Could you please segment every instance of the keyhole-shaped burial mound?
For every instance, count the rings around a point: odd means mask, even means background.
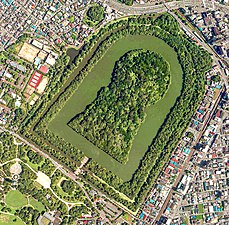
[[[128,155],[130,151],[134,138],[138,131],[146,116],[145,110],[149,106],[162,99],[168,88],[170,83],[170,72],[169,65],[160,54],[148,50],[138,49],[129,51],[125,54],[116,62],[111,76],[111,80],[107,87],[103,87],[98,91],[97,96],[91,104],[87,105],[84,111],[78,114],[69,121],[68,125],[75,131],[84,137],[92,143],[110,155],[118,161],[122,163],[126,163],[128,159]]]

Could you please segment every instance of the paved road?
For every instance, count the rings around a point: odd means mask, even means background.
[[[109,6],[126,15],[138,14],[142,14],[155,13],[164,12],[181,7],[183,7],[184,3],[183,1],[179,1],[162,4],[156,5],[149,4],[129,6],[124,5],[119,3],[115,0],[107,0],[106,2]],[[69,171],[60,164],[57,162],[47,154],[45,153],[34,145],[32,144],[22,137],[14,132],[7,130],[3,128],[0,128],[2,130],[10,132],[11,134],[21,140],[32,148],[41,155],[46,158],[50,160],[55,166],[57,168],[64,174],[68,177],[76,182],[84,191],[85,195],[90,199],[86,191],[85,191],[80,183],[76,181],[77,177],[74,173]],[[211,49],[197,33],[195,33],[196,37],[203,41],[199,43],[203,47],[212,54],[213,54],[214,60],[217,64],[218,66],[218,59],[220,59],[218,55]],[[181,27],[187,29],[190,33],[194,33],[193,32],[190,28],[185,26],[182,22],[175,14],[170,11],[169,13],[176,18]],[[228,82],[226,77],[224,73],[223,74],[223,78],[226,85],[227,86],[228,86]],[[185,2],[185,6],[189,3]],[[111,199],[107,198],[110,200],[114,203]],[[192,4],[191,1],[190,4]],[[194,1],[197,2],[199,1]]]
[[[125,15],[137,15],[154,13],[158,13],[165,12],[167,11],[166,7],[162,4],[154,5],[156,4],[139,4],[131,6],[129,6],[120,3],[115,0],[107,0],[106,3],[107,4],[112,8],[121,13]],[[183,2],[181,1],[172,1],[174,2],[165,3],[165,4],[172,9],[176,9],[181,7],[183,6]]]
[[[72,180],[76,183],[77,183],[84,193],[85,195],[92,204],[95,209],[96,209],[98,213],[99,211],[100,217],[105,218],[105,222],[109,224],[111,224],[111,223],[107,217],[106,219],[106,215],[104,211],[98,209],[96,203],[92,202],[90,197],[85,189],[84,190],[83,184],[76,180],[79,178],[72,172],[67,169],[57,162],[51,157],[33,144],[27,141],[27,140],[16,133],[7,129],[3,128],[5,127],[0,127],[0,131],[3,131],[8,132],[15,137],[19,139],[29,146],[36,152],[38,153],[45,158],[49,159],[54,165],[55,167],[61,171],[64,175]],[[116,205],[114,201],[106,196],[106,198],[112,202]]]
[[[215,64],[216,64],[221,68],[218,61],[221,59],[214,51],[203,39],[200,35],[195,32],[195,35],[199,42],[199,46],[200,45],[206,50],[213,55],[213,60]],[[199,141],[202,136],[202,135],[211,119],[214,112],[219,102],[220,98],[220,96],[219,96],[212,110],[209,114],[207,119],[196,141],[196,143]],[[180,26],[182,28],[186,30],[191,34],[193,34],[193,30],[184,24],[177,15],[170,11],[172,9],[165,5],[165,7],[170,14],[176,19]],[[173,194],[173,189],[171,189],[168,196],[165,201],[156,219],[156,222],[161,217],[165,209]],[[178,176],[173,186],[173,188],[175,188],[180,180],[183,174],[183,172],[185,168],[185,165],[182,170]],[[226,86],[227,88],[228,86],[228,82],[227,77],[224,72],[225,71],[221,70],[222,74],[222,78]],[[186,160],[186,166],[191,158],[191,157],[194,152],[194,149],[192,149],[190,154]]]
[[[169,12],[178,22],[183,29],[188,30],[189,34],[193,34],[201,46],[213,55],[213,59],[215,64],[216,64],[221,68],[218,61],[221,60],[225,61],[216,53],[212,47],[208,45],[202,37],[196,32],[195,32],[183,23],[176,14],[171,11],[172,10],[177,9],[181,7],[188,6],[196,6],[200,7],[202,3],[206,5],[208,2],[208,6],[211,2],[213,8],[221,9],[221,10],[225,9],[221,4],[214,2],[217,4],[212,3],[212,1],[206,0],[203,1],[199,0],[187,1],[189,0],[178,1],[174,1],[156,5],[151,3],[147,4],[136,4],[132,6],[128,6],[124,4],[117,2],[117,0],[107,0],[106,3],[107,4],[112,8],[125,15],[137,15],[155,13]],[[223,69],[222,72],[222,77],[226,86],[227,88],[228,86],[228,79]],[[226,9],[229,10],[229,8],[227,5]]]
[[[176,19],[180,26],[182,28],[188,31],[190,34],[194,34],[197,41],[198,41],[198,45],[202,46],[203,48],[211,54],[212,54],[213,62],[215,64],[220,68],[222,76],[222,78],[226,86],[227,88],[228,86],[228,79],[224,71],[225,70],[222,70],[220,65],[218,61],[223,59],[213,50],[211,46],[208,45],[205,41],[198,33],[194,31],[189,27],[184,24],[176,14],[171,11],[168,12]],[[167,9],[169,10],[168,6]]]
[[[158,221],[163,214],[177,186],[181,179],[182,175],[183,175],[186,168],[191,158],[195,151],[193,148],[192,148],[190,153],[187,158],[183,167],[181,171],[177,177],[173,185],[173,186],[170,191],[167,198],[166,199],[158,215],[157,216],[155,221]],[[207,116],[206,121],[203,126],[199,134],[197,139],[193,145],[194,147],[198,143],[206,129],[213,116],[214,112],[218,105],[221,98],[222,91],[223,93],[225,89],[223,89],[219,94],[216,101],[215,102],[212,110]]]
[[[29,146],[36,152],[38,153],[45,158],[49,159],[57,169],[59,169],[63,174],[76,182],[82,189],[87,197],[90,197],[87,194],[87,193],[83,188],[82,184],[75,180],[77,179],[76,175],[72,172],[69,171],[60,164],[57,162],[47,154],[45,153],[40,149],[33,144],[27,141],[27,140],[16,133],[7,129],[3,128],[5,127],[0,127],[0,130],[7,132],[8,132],[15,137],[22,141]]]
[[[206,0],[184,0],[168,2],[162,1],[159,4],[155,5],[155,3],[135,4],[131,6],[128,6],[124,4],[117,2],[117,0],[106,0],[105,3],[109,5],[112,8],[121,13],[125,15],[131,15],[135,14],[139,15],[142,14],[157,13],[164,12],[166,11],[164,4],[170,8],[171,9],[175,9],[187,7],[195,7],[200,8],[205,5],[205,8],[212,9],[217,9],[228,10],[229,8],[228,6],[225,7],[218,3],[213,0],[214,1]]]
[[[195,32],[196,37],[200,40],[203,40],[199,42],[202,47],[212,54],[213,54],[213,58],[214,62],[215,63],[220,67],[219,62],[218,64],[219,57],[208,45],[203,39],[203,38],[196,33]],[[198,137],[196,141],[196,143],[199,142],[199,141],[202,136],[202,135],[211,119],[214,112],[219,102],[220,98],[220,96],[219,96],[211,112],[210,112],[208,117]],[[156,219],[157,221],[161,217],[165,209],[173,194],[173,189],[171,189],[171,190],[163,205],[161,210]],[[182,28],[184,28],[189,31],[188,32],[192,34],[194,32],[188,27],[180,20],[177,15],[170,11],[169,13],[177,20],[181,27]],[[176,180],[173,186],[175,189],[182,176],[185,168],[184,166],[182,170]],[[228,81],[224,71],[220,71],[222,72],[222,79],[223,79],[226,86],[228,86]],[[191,157],[194,152],[194,149],[192,149],[191,152],[186,161],[186,166],[191,158]]]

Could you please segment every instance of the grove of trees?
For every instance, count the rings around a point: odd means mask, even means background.
[[[43,160],[42,156],[32,150],[29,150],[27,153],[27,157],[29,158],[30,162],[32,162],[34,164],[38,164]]]
[[[21,209],[16,211],[16,215],[20,217],[24,223],[25,222],[28,225],[32,225],[37,224],[37,220],[40,214],[38,210],[31,208],[33,207],[27,206]]]
[[[90,6],[86,13],[86,23],[90,26],[96,25],[97,24],[101,22],[104,18],[105,17],[104,10],[103,6],[97,4],[95,5]]]

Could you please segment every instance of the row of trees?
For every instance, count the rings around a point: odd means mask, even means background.
[[[140,202],[144,199],[147,194],[148,190],[160,172],[165,162],[167,162],[172,151],[176,146],[182,135],[189,123],[191,118],[197,107],[204,93],[204,74],[206,70],[210,69],[212,62],[211,58],[206,52],[187,40],[187,39],[179,34],[178,35],[179,29],[171,35],[169,32],[171,26],[176,27],[174,19],[166,15],[159,18],[154,23],[158,25],[167,17],[167,30],[164,25],[164,30],[156,29],[152,30],[151,26],[149,30],[144,26],[133,33],[150,33],[162,39],[173,48],[177,52],[179,60],[183,70],[183,86],[181,95],[168,116],[141,162],[138,168],[129,182],[121,182],[111,171],[107,171],[95,162],[93,160],[88,163],[88,168],[98,176],[104,179],[109,184],[113,186],[118,190],[135,199],[134,205],[133,203],[121,199],[119,195],[106,185],[99,182],[91,176],[85,175],[85,178],[89,180],[95,185],[100,187],[105,192],[115,198],[120,202],[134,210],[138,207]]]
[[[62,214],[63,219],[62,224],[67,224],[66,221],[72,221],[77,219],[83,212],[87,213],[92,207],[91,201],[87,200],[81,188],[77,184],[70,180],[66,180],[61,183],[61,187],[70,197],[69,199],[61,195],[58,191],[57,182],[64,176],[58,169],[52,177],[52,188],[59,196],[67,201],[77,202],[75,201],[84,202],[83,206],[75,207],[74,210],[68,211],[67,206],[53,195],[53,194],[50,190],[42,188],[36,181],[37,177],[35,173],[30,170],[23,162],[22,165],[22,173],[20,174],[20,178],[18,182],[17,188],[22,194],[26,196],[30,196],[35,199],[41,203],[45,206],[45,211],[54,210],[59,210]],[[18,146],[18,151],[16,152],[10,150],[15,146],[13,136],[6,132],[2,132],[0,135],[1,139],[0,146],[3,145],[4,147],[4,154],[12,153],[14,155],[7,159],[9,160],[15,158],[16,156],[26,163],[27,156],[29,158],[30,162],[34,160],[38,160],[37,157],[41,157],[42,161],[44,159],[36,153],[31,151],[30,147],[28,145],[22,144]],[[2,207],[1,211],[13,213],[17,216],[21,218],[24,223],[28,224],[37,224],[37,219],[44,211],[40,212],[32,206],[26,206],[13,212],[11,208],[7,207],[3,201],[0,206]],[[0,172],[0,176],[5,178],[3,183],[4,187],[2,194],[5,195],[15,184],[13,180],[11,180],[10,167],[12,166],[13,162],[4,164],[3,168]],[[45,172],[47,174],[51,177],[51,172],[53,172],[55,168],[49,160],[45,159],[42,163],[42,167],[41,171]],[[13,222],[17,222],[16,218]],[[48,167],[43,167],[44,164]],[[47,169],[50,170],[47,173]]]
[[[32,150],[29,150],[27,153],[27,157],[28,157],[30,162],[34,164],[38,164],[42,162],[43,161],[43,157],[37,153]]]
[[[39,120],[41,113],[44,112],[45,106],[40,112],[39,116],[34,115],[35,120],[31,120],[28,124],[31,130],[35,121],[40,121],[36,126],[36,131],[41,137],[31,133],[37,143],[42,146],[45,145],[45,149],[53,155],[57,154],[57,158],[67,165],[73,167],[75,156],[65,155],[56,151],[44,140],[48,140],[62,151],[68,154],[76,150],[71,148],[63,149],[63,145],[66,145],[64,140],[52,134],[47,128],[48,122],[53,119],[58,111],[63,107],[64,103],[75,91],[96,62],[103,56],[108,48],[117,40],[125,36],[139,34],[152,35],[161,38],[177,52],[178,58],[183,69],[183,86],[181,95],[163,124],[149,149],[141,161],[138,168],[130,181],[124,182],[114,174],[99,165],[92,159],[88,164],[88,168],[99,177],[105,180],[106,182],[135,200],[134,203],[124,199],[110,187],[89,174],[85,174],[84,178],[99,188],[107,194],[131,209],[136,210],[142,200],[143,200],[152,184],[158,175],[161,169],[180,139],[199,103],[204,93],[204,72],[210,68],[212,62],[210,56],[202,49],[201,49],[184,37],[179,32],[179,28],[171,31],[171,27],[178,27],[175,19],[167,14],[160,16],[155,22],[151,17],[131,17],[130,19],[111,24],[102,29],[99,34],[107,35],[108,29],[115,31],[104,40],[100,44],[87,64],[71,83],[46,112],[43,117]],[[98,40],[98,36],[94,36],[82,49],[77,61],[76,65],[77,67],[84,56],[93,49]],[[31,135],[30,131],[26,130],[28,137]]]
[[[73,159],[72,161],[67,157],[64,164],[71,168],[75,168],[75,161],[80,161],[81,158],[80,153],[76,147],[66,142],[61,138],[57,136],[51,132],[47,129],[47,125],[51,120],[55,118],[56,113],[63,107],[65,103],[77,89],[85,77],[97,61],[104,55],[106,51],[117,39],[121,37],[119,33],[125,32],[125,27],[135,22],[138,25],[148,23],[153,23],[153,18],[148,16],[149,17],[131,17],[127,20],[120,20],[115,23],[107,25],[100,30],[97,35],[92,36],[89,42],[85,43],[77,57],[75,62],[69,67],[65,68],[61,77],[65,77],[65,79],[59,79],[63,84],[71,74],[78,70],[78,67],[82,69],[68,87],[64,89],[64,90],[55,102],[49,107],[47,112],[45,107],[51,102],[50,98],[44,98],[44,99],[31,113],[33,117],[28,117],[28,119],[21,128],[21,132],[25,133],[25,136],[33,140],[37,145],[42,146],[44,150],[55,156],[63,163],[64,156],[58,150],[51,147],[47,140],[63,152],[70,155]],[[96,52],[91,59],[87,62],[80,64],[87,54],[91,54],[94,50]],[[46,138],[45,140],[40,138],[29,131],[33,128],[34,124],[40,128],[36,127],[36,133]],[[105,36],[109,37],[109,40],[105,40],[100,46],[96,48],[101,38],[107,37]],[[55,88],[51,90],[47,90],[47,96],[52,91],[53,95],[57,92]],[[42,112],[47,114],[40,120],[39,120],[41,116]],[[117,29],[117,36],[111,35]],[[56,85],[55,78],[52,84]],[[61,73],[61,70],[56,71]]]
[[[12,144],[14,141],[13,136],[5,132],[1,132],[0,135],[0,163],[3,163],[11,160],[15,158],[16,157],[17,147],[17,146]]]
[[[127,162],[129,152],[131,148],[133,140],[141,124],[144,120],[146,115],[145,112],[146,107],[156,102],[162,98],[167,89],[170,78],[169,66],[162,56],[154,52],[138,49],[127,53],[116,62],[112,74],[111,81],[107,87],[103,87],[99,90],[96,98],[83,112],[79,114],[69,122],[69,126],[79,133],[95,145],[103,150],[121,163]]]
[[[32,132],[35,122],[39,122],[39,119],[46,110],[52,101],[55,101],[55,97],[56,93],[61,92],[63,85],[68,79],[72,72],[81,60],[80,58],[74,65],[68,65],[69,58],[64,52],[58,59],[55,65],[51,68],[49,72],[50,82],[45,93],[41,98],[41,99],[29,112],[20,127],[19,132],[26,138],[33,140],[33,142],[39,146],[41,146],[43,150],[50,154],[55,156],[60,162],[67,164],[69,168],[75,169],[76,163],[72,160],[68,160],[67,157],[68,154],[76,160],[80,160],[83,156],[82,152],[81,152],[74,146],[61,140],[58,143],[51,146],[47,141],[43,139],[38,136],[33,132]],[[51,135],[51,139],[55,139],[55,135]]]

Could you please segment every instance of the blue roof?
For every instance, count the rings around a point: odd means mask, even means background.
[[[150,199],[151,204],[152,203],[154,203],[156,202],[152,199]]]
[[[221,89],[221,85],[216,85],[217,90],[218,89]]]
[[[41,60],[38,56],[37,58],[36,56],[34,64],[37,66],[40,64]]]
[[[201,109],[197,110],[202,114],[205,112]]]
[[[191,150],[187,148],[186,147],[183,151],[187,154],[189,154]]]
[[[144,213],[142,212],[139,217],[141,219],[145,218],[144,217]]]
[[[1,1],[4,5],[8,6],[12,4],[14,0],[1,0]]]

